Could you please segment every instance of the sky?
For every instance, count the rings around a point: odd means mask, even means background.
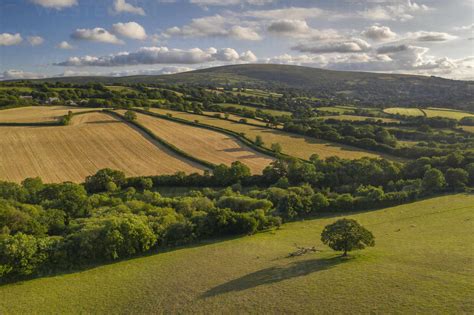
[[[474,80],[474,0],[207,0],[0,0],[0,80],[83,75],[104,75],[119,76],[143,74],[167,74],[228,64],[257,63],[291,64],[337,70],[401,73],[431,75],[454,79]]]

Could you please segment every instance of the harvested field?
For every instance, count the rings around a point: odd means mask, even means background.
[[[81,108],[69,106],[31,106],[27,107],[22,107],[4,110],[0,110],[0,122],[5,122],[12,123],[10,122],[21,123],[46,122],[51,122],[57,120],[57,118],[66,115],[70,110],[74,113],[94,110],[94,108]]]
[[[244,133],[247,138],[254,139],[257,135],[261,136],[264,142],[264,146],[270,148],[272,143],[279,143],[283,149],[283,153],[297,157],[307,159],[313,154],[317,154],[322,158],[326,158],[332,156],[337,156],[348,159],[356,159],[364,157],[379,157],[383,156],[394,161],[394,157],[375,153],[349,146],[292,134],[262,127],[257,127],[216,118],[207,117],[200,115],[155,108],[150,110],[160,114],[171,114],[175,117],[193,121],[197,120],[202,123],[219,127],[239,133]]]
[[[388,114],[396,115],[415,116],[424,116],[424,112],[417,108],[409,108],[397,107],[393,107],[395,108],[390,108],[384,109],[384,112]]]
[[[235,161],[240,161],[245,164],[251,169],[252,173],[261,173],[265,167],[269,165],[274,159],[256,151],[233,138],[225,134],[202,128],[190,126],[183,124],[138,113],[137,114],[138,122],[142,124],[153,132],[158,137],[172,144],[181,150],[197,158],[216,164],[222,164],[229,165]],[[125,111],[119,111],[122,115]]]
[[[103,168],[111,168],[123,171],[129,176],[137,176],[167,174],[183,171],[187,173],[198,172],[204,169],[195,163],[185,160],[147,137],[141,132],[123,122],[103,113],[90,113],[73,118],[73,124],[69,126],[39,127],[0,127],[0,180],[19,182],[26,178],[39,176],[46,182],[61,182],[66,181],[83,182],[85,177]]]
[[[248,123],[257,125],[266,126],[267,123],[262,120],[255,119],[251,118],[244,117],[233,114],[227,114],[229,115],[228,119],[232,121],[238,122],[242,119],[246,119]],[[204,114],[209,115],[211,115],[220,114],[221,118],[225,118],[224,113],[212,112],[204,112]]]

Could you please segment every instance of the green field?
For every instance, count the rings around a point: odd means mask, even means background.
[[[24,87],[16,86],[12,87],[6,86],[0,86],[0,91],[3,91],[16,90],[20,92],[32,92],[33,90],[33,88],[29,87]]]
[[[383,111],[384,112],[388,114],[396,115],[415,116],[424,116],[424,115],[423,111],[417,108],[408,108],[398,107],[394,107],[392,108],[388,108]]]
[[[286,115],[291,116],[291,112],[278,110],[268,109],[257,108],[255,107],[237,104],[221,103],[223,104],[216,104],[224,107],[233,107],[243,109],[248,109],[254,111],[255,111],[258,109],[262,110],[262,112],[270,114],[276,116],[281,116]]]
[[[112,86],[108,85],[110,86],[106,86],[106,88],[112,91],[117,92],[134,92],[136,91],[132,88],[125,86]]]
[[[463,118],[464,117],[474,117],[474,114],[471,114],[471,113],[454,110],[438,108],[430,108],[422,110],[426,113],[427,117],[442,117],[454,119],[459,120]]]
[[[341,114],[341,115],[346,114],[352,114],[354,113],[354,109],[349,107],[339,106],[328,106],[326,107],[318,107],[317,110],[320,111],[328,113]]]
[[[451,195],[382,210],[356,214],[341,215],[286,224],[278,231],[258,234],[254,236],[219,240],[139,258],[128,260],[77,272],[0,286],[0,314],[33,313],[132,313],[136,314],[151,313],[290,313],[294,314],[335,313],[466,314],[474,312],[473,227],[474,195]],[[353,254],[351,259],[343,259],[320,243],[319,236],[324,226],[342,216],[354,218],[374,233],[377,246]],[[315,246],[322,251],[295,258],[285,258],[295,249],[294,244],[301,246]]]

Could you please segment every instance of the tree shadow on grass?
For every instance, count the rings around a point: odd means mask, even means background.
[[[348,259],[337,255],[336,257],[324,259],[313,259],[295,262],[285,266],[277,266],[264,269],[254,272],[215,287],[209,290],[202,295],[201,298],[211,297],[226,293],[247,290],[261,285],[265,285],[275,283],[293,278],[309,275],[309,274],[329,269],[348,261]]]

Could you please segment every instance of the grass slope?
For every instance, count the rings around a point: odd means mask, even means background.
[[[128,125],[106,114],[100,113],[92,113],[74,117],[70,126],[43,127],[0,127],[0,180],[19,182],[28,177],[40,176],[45,182],[61,182],[65,181],[82,182],[86,176],[93,174],[100,169],[107,167],[124,171],[128,176],[167,174],[183,171],[188,173],[201,171],[203,167],[183,159],[161,145],[148,138],[142,133]]]
[[[116,263],[79,272],[49,277],[0,287],[0,314],[29,313],[169,313],[285,313],[298,314],[321,313],[426,313],[474,313],[473,226],[474,195],[451,195],[372,212],[342,215],[286,224],[281,230],[234,239],[222,240]],[[342,216],[356,219],[376,235],[376,247],[353,253],[353,259],[344,260],[320,243],[319,236],[324,226]],[[285,258],[294,248],[294,243],[303,246],[316,246],[321,252],[295,258]]]
[[[159,118],[137,113],[137,121],[153,132],[158,137],[172,144],[188,154],[217,165],[222,164],[229,165],[235,161],[240,161],[248,166],[254,174],[262,173],[263,169],[269,165],[274,159],[258,152],[250,148],[231,137],[227,135],[207,129],[190,126]],[[126,111],[117,111],[122,114]]]
[[[152,108],[151,111],[163,114],[171,113],[175,117],[193,121],[198,119],[200,123],[216,126],[240,133],[244,132],[247,138],[255,139],[257,135],[261,136],[264,142],[264,146],[270,148],[272,143],[280,143],[283,149],[283,153],[307,160],[312,154],[317,154],[322,158],[326,158],[332,156],[338,156],[342,158],[353,159],[364,157],[380,157],[381,155],[353,147],[308,137],[300,136],[268,128],[253,126],[211,117],[169,110]],[[389,159],[393,159],[393,157],[385,156]]]

